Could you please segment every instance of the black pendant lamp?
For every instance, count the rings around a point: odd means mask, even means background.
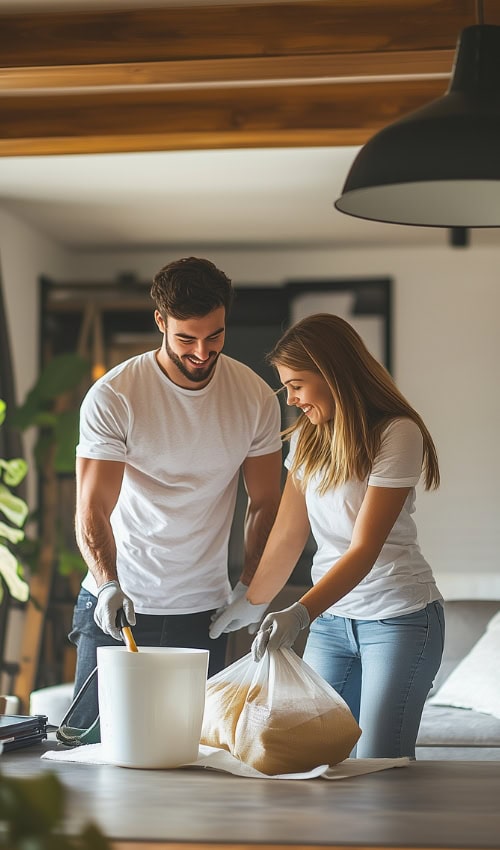
[[[398,224],[452,228],[500,227],[500,26],[480,24],[463,29],[458,41],[451,83],[446,94],[385,128],[369,140],[356,157],[346,180],[341,197],[334,204],[339,211],[360,218]]]

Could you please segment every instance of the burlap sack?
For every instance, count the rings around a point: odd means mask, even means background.
[[[334,765],[347,758],[362,732],[346,703],[335,690],[290,649],[281,649],[270,653],[266,652],[262,660],[256,664],[249,653],[208,680],[201,743],[225,749],[243,762],[268,775],[309,771],[314,767],[325,764]]]

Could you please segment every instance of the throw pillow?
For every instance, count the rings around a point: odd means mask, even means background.
[[[485,632],[470,651],[455,668],[436,694],[429,698],[428,704],[441,705],[469,709],[488,714],[500,718],[500,611],[489,622]]]

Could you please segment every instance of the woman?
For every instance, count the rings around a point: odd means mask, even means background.
[[[441,661],[444,633],[442,599],[429,566],[420,551],[413,517],[416,485],[422,473],[426,490],[439,485],[439,470],[435,446],[421,418],[396,387],[388,372],[375,360],[351,325],[335,315],[319,314],[302,319],[285,333],[267,358],[276,367],[287,394],[287,403],[301,410],[297,421],[284,432],[291,444],[286,463],[288,475],[279,511],[257,570],[249,587],[214,617],[211,636],[257,623],[275,596],[287,582],[312,530],[317,546],[312,565],[312,587],[294,606],[266,615],[251,648],[255,659],[281,646],[292,646],[300,630],[311,625],[303,658],[343,696],[363,731],[356,752],[357,757],[415,757],[415,743],[425,700]]]

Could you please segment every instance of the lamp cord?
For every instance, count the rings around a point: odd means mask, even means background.
[[[483,0],[476,0],[476,18],[477,22],[480,26],[484,24],[484,15]]]

